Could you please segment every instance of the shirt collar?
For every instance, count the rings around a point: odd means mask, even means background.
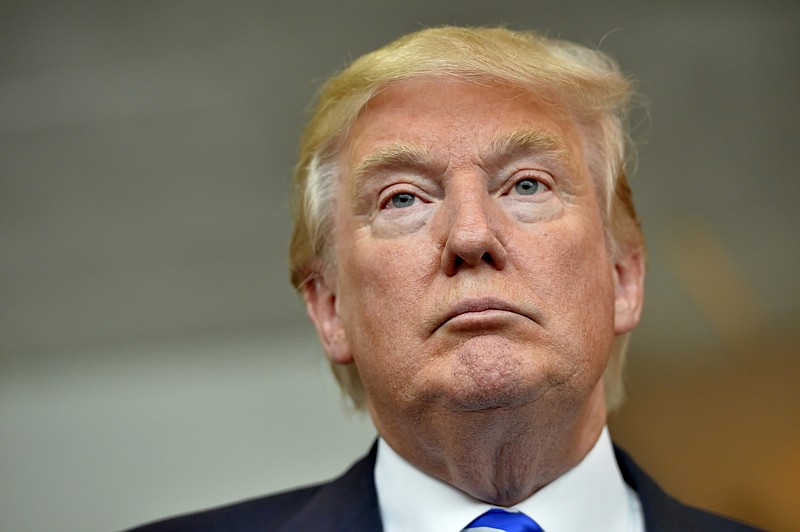
[[[595,445],[579,464],[514,507],[534,519],[546,532],[566,532],[592,530],[643,530],[638,497],[624,482],[615,460],[609,431],[605,427]],[[385,532],[430,531],[459,531],[474,519],[493,506],[474,499],[465,493],[419,470],[396,453],[383,439],[379,439],[375,475],[375,482]]]

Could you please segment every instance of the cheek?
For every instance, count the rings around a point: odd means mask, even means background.
[[[340,253],[339,290],[340,313],[350,349],[371,403],[384,396],[396,401],[408,391],[408,383],[424,364],[423,335],[418,326],[430,288],[429,281],[431,261],[430,254],[420,254],[425,244],[398,241],[390,242],[365,239],[351,243],[345,253]]]
[[[530,259],[531,267],[526,270],[527,283],[532,287],[553,325],[561,330],[562,335],[569,335],[577,341],[583,338],[587,341],[604,341],[613,337],[614,291],[611,262],[608,255],[602,233],[572,228],[546,231],[536,236],[538,243],[534,257]]]
[[[529,269],[527,282],[532,289],[541,306],[545,320],[543,326],[553,359],[549,362],[556,367],[559,375],[571,374],[570,385],[585,390],[593,389],[605,369],[614,339],[614,295],[611,268],[602,238],[596,240],[574,232],[554,232],[540,237],[541,250],[533,261],[539,260],[538,267]]]
[[[431,245],[409,238],[393,240],[359,239],[356,235],[350,242],[340,249],[338,265],[339,308],[356,356],[358,351],[380,347],[391,349],[396,344],[411,341],[415,335],[411,325],[417,321],[421,303],[429,288],[431,272],[437,271],[430,266],[435,262],[433,254],[423,252]]]

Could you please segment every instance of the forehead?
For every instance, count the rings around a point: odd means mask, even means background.
[[[393,83],[383,89],[362,108],[347,136],[340,154],[340,163],[346,175],[352,172],[359,164],[380,152],[403,151],[422,153],[453,163],[475,161],[488,149],[498,150],[513,137],[538,137],[549,143],[552,152],[578,166],[582,165],[582,140],[577,126],[566,113],[523,89],[497,83],[488,84],[432,78],[421,78]]]

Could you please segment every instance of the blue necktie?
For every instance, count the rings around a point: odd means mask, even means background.
[[[515,512],[494,508],[489,510],[477,518],[464,528],[462,532],[477,531],[524,532],[543,532],[543,530],[536,522],[526,515],[520,512]]]

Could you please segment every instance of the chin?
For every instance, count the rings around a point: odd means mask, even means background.
[[[522,390],[518,389],[502,390],[472,389],[468,390],[459,390],[441,399],[448,411],[465,413],[518,408],[528,404],[535,400],[536,396],[529,390]]]
[[[490,368],[461,367],[464,371],[455,372],[449,385],[444,387],[443,400],[450,410],[466,412],[504,408],[513,408],[529,404],[543,395],[547,387],[541,375],[532,374],[531,369],[522,364],[509,364],[498,364]]]

